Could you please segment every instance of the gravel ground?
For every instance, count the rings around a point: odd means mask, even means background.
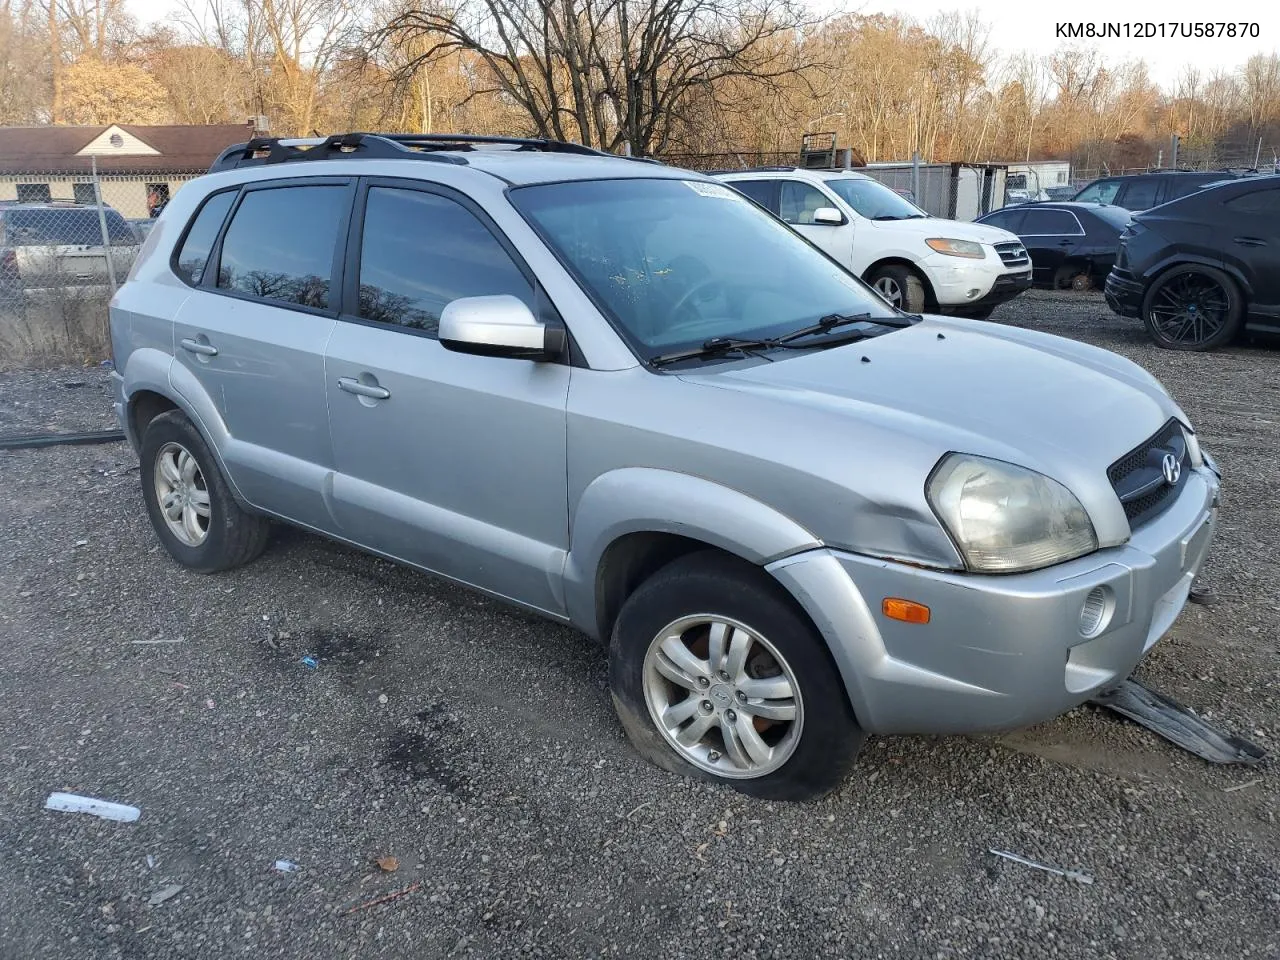
[[[812,805],[768,804],[652,769],[629,750],[609,706],[602,653],[577,633],[305,534],[280,530],[262,561],[216,578],[185,573],[160,552],[145,518],[132,451],[117,445],[0,453],[0,645],[0,958],[426,958],[459,956],[1240,958],[1280,956],[1280,790],[1271,771],[1212,767],[1103,711],[1088,707],[1036,728],[994,738],[900,738],[871,741],[842,790]],[[1221,602],[1188,610],[1140,670],[1145,680],[1273,751],[1280,739],[1280,506],[1280,385],[1275,348],[1247,346],[1201,356],[1155,351],[1134,322],[1112,317],[1098,296],[1029,293],[995,318],[1095,342],[1136,359],[1162,379],[1190,414],[1227,476],[1220,535],[1205,575]],[[104,371],[91,369],[0,376],[0,433],[109,427]],[[136,804],[143,816],[130,825],[41,809],[55,789]],[[991,846],[1090,874],[1087,886],[989,856]],[[182,891],[155,907],[147,899],[170,884]],[[296,861],[299,872],[275,872],[276,859]],[[374,864],[385,855],[399,860],[393,873]]]

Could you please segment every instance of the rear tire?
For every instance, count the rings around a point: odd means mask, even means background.
[[[1149,286],[1143,300],[1141,314],[1145,328],[1156,345],[1166,349],[1193,351],[1212,350],[1231,342],[1241,330],[1244,314],[1244,299],[1236,283],[1222,270],[1199,264],[1185,264],[1174,267],[1157,277]]]
[[[162,545],[179,564],[199,572],[218,572],[248,563],[264,552],[271,523],[264,518],[246,511],[235,500],[213,454],[197,429],[183,413],[173,410],[153,418],[144,429],[140,453],[140,479],[148,513]]]
[[[758,567],[716,552],[700,552],[677,559],[646,580],[624,603],[614,627],[609,653],[611,685],[615,707],[629,739],[642,756],[666,770],[723,784],[757,797],[778,800],[808,800],[830,791],[844,779],[864,738],[824,641],[780,585]]]
[[[918,274],[906,266],[895,264],[890,264],[877,269],[868,279],[868,283],[890,304],[907,313],[921,313],[925,308],[926,297],[923,281]]]

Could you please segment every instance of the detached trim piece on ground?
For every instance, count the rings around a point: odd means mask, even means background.
[[[125,441],[125,436],[122,430],[105,430],[80,433],[41,434],[9,437],[0,437],[0,450],[26,449],[62,445],[89,445]]]
[[[1186,750],[1212,763],[1256,765],[1266,757],[1266,751],[1254,743],[1220,730],[1173,699],[1147,687],[1131,677],[1121,684],[1092,698],[1093,702],[1129,718]]]

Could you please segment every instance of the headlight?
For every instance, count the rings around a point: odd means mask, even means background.
[[[985,257],[985,252],[981,244],[976,242],[949,238],[930,238],[925,241],[928,246],[935,251],[946,255],[976,259],[981,259]]]
[[[928,482],[926,493],[931,506],[961,551],[969,571],[992,573],[1009,573],[1037,569],[1078,557],[1097,550],[1097,539],[1091,520],[1078,500],[1065,486],[1036,472],[1004,462],[970,455],[951,453],[942,459]]]
[[[1184,425],[1181,425],[1182,432],[1188,453],[1190,465],[1196,469],[1204,465],[1204,456],[1200,448],[1196,434]]]

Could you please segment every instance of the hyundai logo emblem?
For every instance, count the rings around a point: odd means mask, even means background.
[[[1162,462],[1162,473],[1166,483],[1170,486],[1175,486],[1179,482],[1181,469],[1179,460],[1174,454],[1170,453],[1164,456]]]

